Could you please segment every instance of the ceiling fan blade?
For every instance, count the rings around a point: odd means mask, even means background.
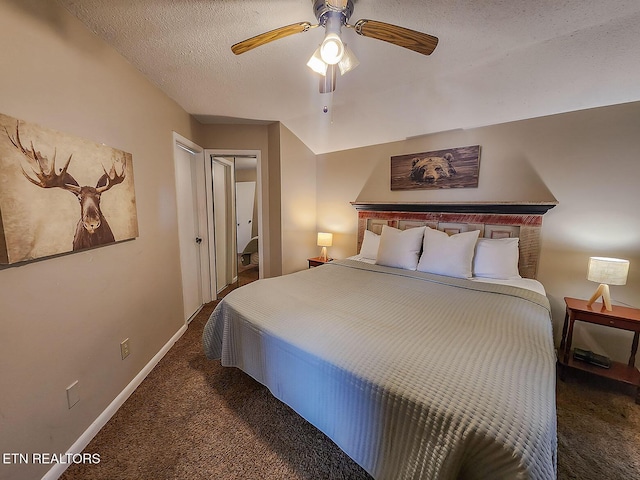
[[[302,33],[315,26],[307,22],[301,22],[299,23],[293,24],[275,29],[250,38],[235,44],[231,48],[232,52],[237,55],[239,55],[255,48],[273,41],[298,33]]]
[[[363,36],[382,40],[414,51],[426,55],[430,55],[435,49],[438,43],[438,38],[427,34],[390,24],[373,20],[361,19],[354,26],[357,33]]]

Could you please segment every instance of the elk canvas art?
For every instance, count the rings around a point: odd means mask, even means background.
[[[91,248],[137,237],[138,231],[133,175],[132,155],[126,152],[0,114],[0,263],[11,264]]]

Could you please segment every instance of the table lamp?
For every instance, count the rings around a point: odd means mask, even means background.
[[[331,233],[318,232],[317,239],[317,245],[322,247],[321,255],[320,258],[324,261],[328,261],[327,252],[327,247],[332,246],[332,237],[333,237]]]
[[[586,306],[590,306],[602,295],[604,305],[607,311],[612,311],[609,285],[625,285],[627,278],[629,267],[629,261],[622,259],[602,257],[590,257],[588,267],[587,279],[600,284]]]

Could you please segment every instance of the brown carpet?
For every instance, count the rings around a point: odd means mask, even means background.
[[[214,303],[205,306],[183,336],[86,448],[85,452],[100,454],[101,462],[96,465],[72,465],[61,478],[66,480],[105,479],[111,480],[212,479],[220,480],[235,479],[308,479],[368,479],[372,478],[342,452],[324,435],[271,395],[268,390],[237,369],[221,367],[219,361],[209,361],[204,357],[201,339],[202,329],[213,307]],[[629,391],[609,382],[571,374],[565,383],[558,381],[558,479],[640,479],[640,405],[635,404]]]
[[[557,387],[558,439],[558,479],[584,479],[623,480],[640,479],[640,406],[634,402],[635,389],[581,372],[570,372],[564,383],[558,379]]]

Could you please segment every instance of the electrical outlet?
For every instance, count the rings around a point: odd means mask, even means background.
[[[78,381],[76,381],[66,388],[67,393],[68,407],[70,410],[74,405],[78,403],[80,399],[79,394]]]
[[[123,340],[120,345],[121,349],[121,356],[123,360],[130,354],[129,338]]]

